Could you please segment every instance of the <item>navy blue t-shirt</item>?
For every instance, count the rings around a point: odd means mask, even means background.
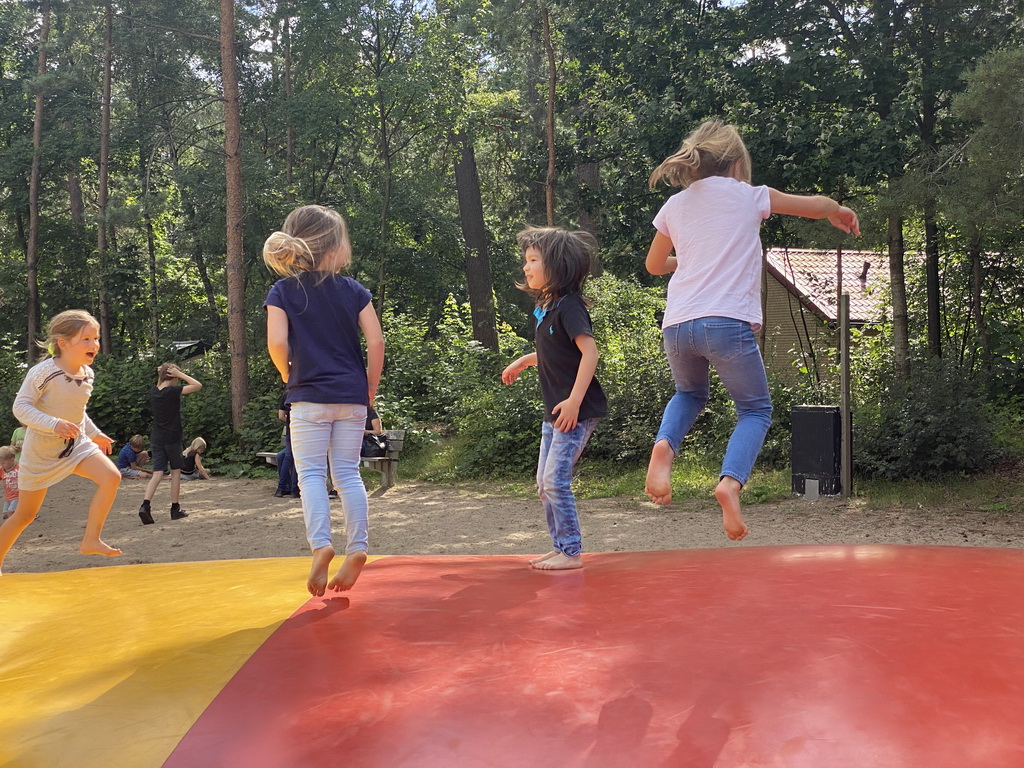
[[[553,407],[568,398],[574,386],[582,355],[574,340],[577,336],[584,335],[593,336],[592,323],[582,296],[576,292],[563,297],[538,321],[535,332],[535,343],[540,384],[545,408],[545,421],[554,421]],[[608,402],[595,374],[579,407],[578,420],[606,416]]]
[[[287,314],[289,325],[288,339],[291,365],[286,403],[305,402],[340,404],[368,404],[368,383],[360,339],[358,315],[371,301],[371,293],[355,280],[345,276],[333,275],[317,285],[320,274],[303,273],[296,277],[284,278],[274,284],[268,294],[265,305],[279,307]]]
[[[137,454],[131,446],[130,444],[125,444],[120,451],[116,460],[116,465],[118,469],[127,469],[131,468],[131,464],[137,460]]]

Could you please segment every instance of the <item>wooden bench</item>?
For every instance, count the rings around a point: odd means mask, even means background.
[[[360,462],[362,466],[382,473],[381,490],[386,489],[396,484],[397,480],[397,467],[399,460],[399,455],[403,448],[406,430],[386,430],[388,447],[386,455],[381,457],[360,457]],[[258,452],[256,456],[263,459],[270,465],[277,467],[277,452]]]

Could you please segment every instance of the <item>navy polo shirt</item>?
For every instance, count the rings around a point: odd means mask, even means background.
[[[371,293],[353,278],[335,274],[318,283],[322,275],[315,273],[302,273],[298,276],[281,279],[273,285],[268,294],[265,305],[279,307],[286,313],[289,323],[288,341],[291,366],[286,398],[287,403],[303,402],[368,405],[368,385],[358,323],[358,315],[371,301]]]

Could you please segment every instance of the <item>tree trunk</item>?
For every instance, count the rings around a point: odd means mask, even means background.
[[[293,86],[292,79],[292,60],[290,30],[290,16],[286,16],[283,20],[282,39],[284,50],[284,82],[286,102],[286,182],[290,189],[293,183],[294,161],[294,131],[292,109]]]
[[[546,132],[548,156],[548,162],[545,186],[546,217],[548,226],[553,226],[555,222],[555,191],[556,169],[555,122],[555,99],[557,79],[555,56],[551,36],[549,11],[546,5],[541,8],[544,46],[547,55],[548,69],[548,80],[546,122]]]
[[[488,349],[499,351],[493,302],[493,287],[489,265],[486,232],[478,172],[473,143],[465,133],[457,133],[451,138],[458,150],[454,171],[459,206],[460,222],[466,247],[465,260],[474,339]]]
[[[33,124],[33,152],[29,190],[29,230],[26,249],[27,331],[26,362],[30,365],[34,364],[36,353],[35,343],[40,333],[38,277],[39,203],[39,192],[41,181],[41,154],[44,96],[41,83],[35,83],[36,91]],[[42,0],[41,9],[42,19],[40,33],[37,75],[40,79],[47,73],[47,49],[50,31],[51,15],[49,0]]]
[[[148,209],[148,200],[144,215],[147,237],[150,298],[150,327],[152,349],[155,351],[159,346],[160,338],[160,330],[158,306],[157,265],[155,235],[151,216]]]
[[[231,361],[231,411],[233,427],[237,433],[242,428],[244,408],[249,399],[245,310],[244,254],[243,245],[243,191],[239,94],[235,38],[235,13],[234,0],[220,0],[220,52],[222,72],[225,126],[226,214],[226,258],[229,342]]]
[[[908,380],[910,375],[909,342],[909,329],[904,262],[905,249],[903,233],[903,219],[895,215],[890,215],[888,221],[888,253],[893,313],[893,339],[894,365],[897,378],[904,382]]]
[[[926,269],[927,332],[929,353],[937,358],[942,356],[941,324],[940,317],[941,305],[939,264],[940,260],[937,218],[934,199],[925,203],[924,209]]]
[[[76,235],[80,238],[84,235],[85,217],[85,207],[81,185],[80,166],[78,160],[73,158],[68,160],[67,169],[67,189],[69,204],[69,211],[73,225],[76,230]],[[73,128],[72,120],[65,118],[62,122],[62,127],[69,136]]]
[[[110,113],[111,109],[112,55],[112,25],[113,13],[111,1],[107,0],[105,8],[104,53],[104,63],[101,106],[100,141],[98,187],[97,251],[99,278],[98,292],[99,304],[100,340],[101,350],[108,354],[112,351],[111,344],[110,311],[107,288],[108,257],[107,250],[107,220],[109,192]]]
[[[969,250],[972,276],[972,312],[980,343],[982,353],[981,365],[983,369],[988,369],[990,360],[990,343],[984,313],[983,301],[982,234],[980,227],[972,228]]]

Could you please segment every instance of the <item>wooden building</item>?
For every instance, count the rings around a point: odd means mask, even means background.
[[[762,331],[762,347],[768,372],[791,382],[808,375],[815,380],[827,379],[835,366],[838,343],[838,327],[839,263],[842,262],[842,291],[850,295],[851,327],[861,327],[879,320],[888,301],[888,267],[884,254],[868,251],[803,250],[793,249],[768,249],[765,255],[764,288],[762,296],[765,321]]]

